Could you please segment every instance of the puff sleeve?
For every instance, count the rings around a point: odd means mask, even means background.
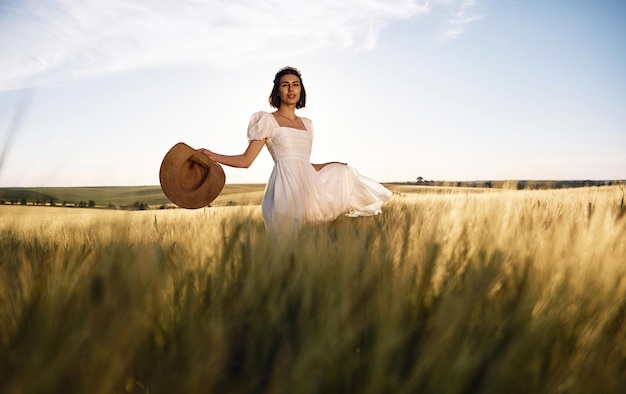
[[[247,135],[248,141],[257,140],[261,140],[267,138],[271,138],[273,134],[275,126],[274,127],[272,116],[270,113],[261,111],[261,112],[254,113],[251,117],[248,127]]]
[[[311,136],[312,138],[314,134],[314,132],[313,125],[311,120],[310,119],[305,117],[301,117],[301,118],[306,129],[310,132]]]

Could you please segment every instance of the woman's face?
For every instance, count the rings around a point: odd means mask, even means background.
[[[300,95],[301,89],[300,80],[298,76],[290,74],[287,74],[282,76],[280,80],[278,93],[281,100],[281,104],[296,105],[300,99]]]

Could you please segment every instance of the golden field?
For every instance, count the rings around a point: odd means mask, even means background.
[[[266,237],[259,205],[182,210],[126,211],[48,207],[0,206],[0,393],[547,393],[626,393],[626,211],[623,186],[552,190],[477,190],[390,186],[396,192],[380,216],[369,218],[341,218],[334,222],[305,228],[291,242]]]

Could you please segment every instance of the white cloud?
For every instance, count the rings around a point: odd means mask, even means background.
[[[175,2],[168,0],[25,0],[1,3],[0,9],[0,54],[0,90],[51,83],[73,78],[98,75],[147,67],[187,64],[226,66],[242,62],[250,63],[283,54],[297,55],[342,50],[372,50],[381,31],[389,22],[429,13],[432,3],[445,4],[456,11],[451,23],[457,30],[450,33],[451,37],[460,34],[466,24],[472,21],[473,1],[379,0],[306,0],[296,1],[274,0],[183,0]]]
[[[476,11],[477,5],[477,0],[443,0],[443,3],[448,5],[452,10],[452,17],[448,19],[446,31],[444,33],[443,37],[444,41],[448,41],[456,39],[465,32],[465,31],[470,24],[484,18]]]

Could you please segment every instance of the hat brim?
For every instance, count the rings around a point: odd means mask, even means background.
[[[165,195],[175,204],[184,208],[195,209],[207,206],[221,193],[225,184],[225,174],[221,166],[193,148],[181,142],[173,146],[165,156],[161,164],[159,176],[161,187]]]

